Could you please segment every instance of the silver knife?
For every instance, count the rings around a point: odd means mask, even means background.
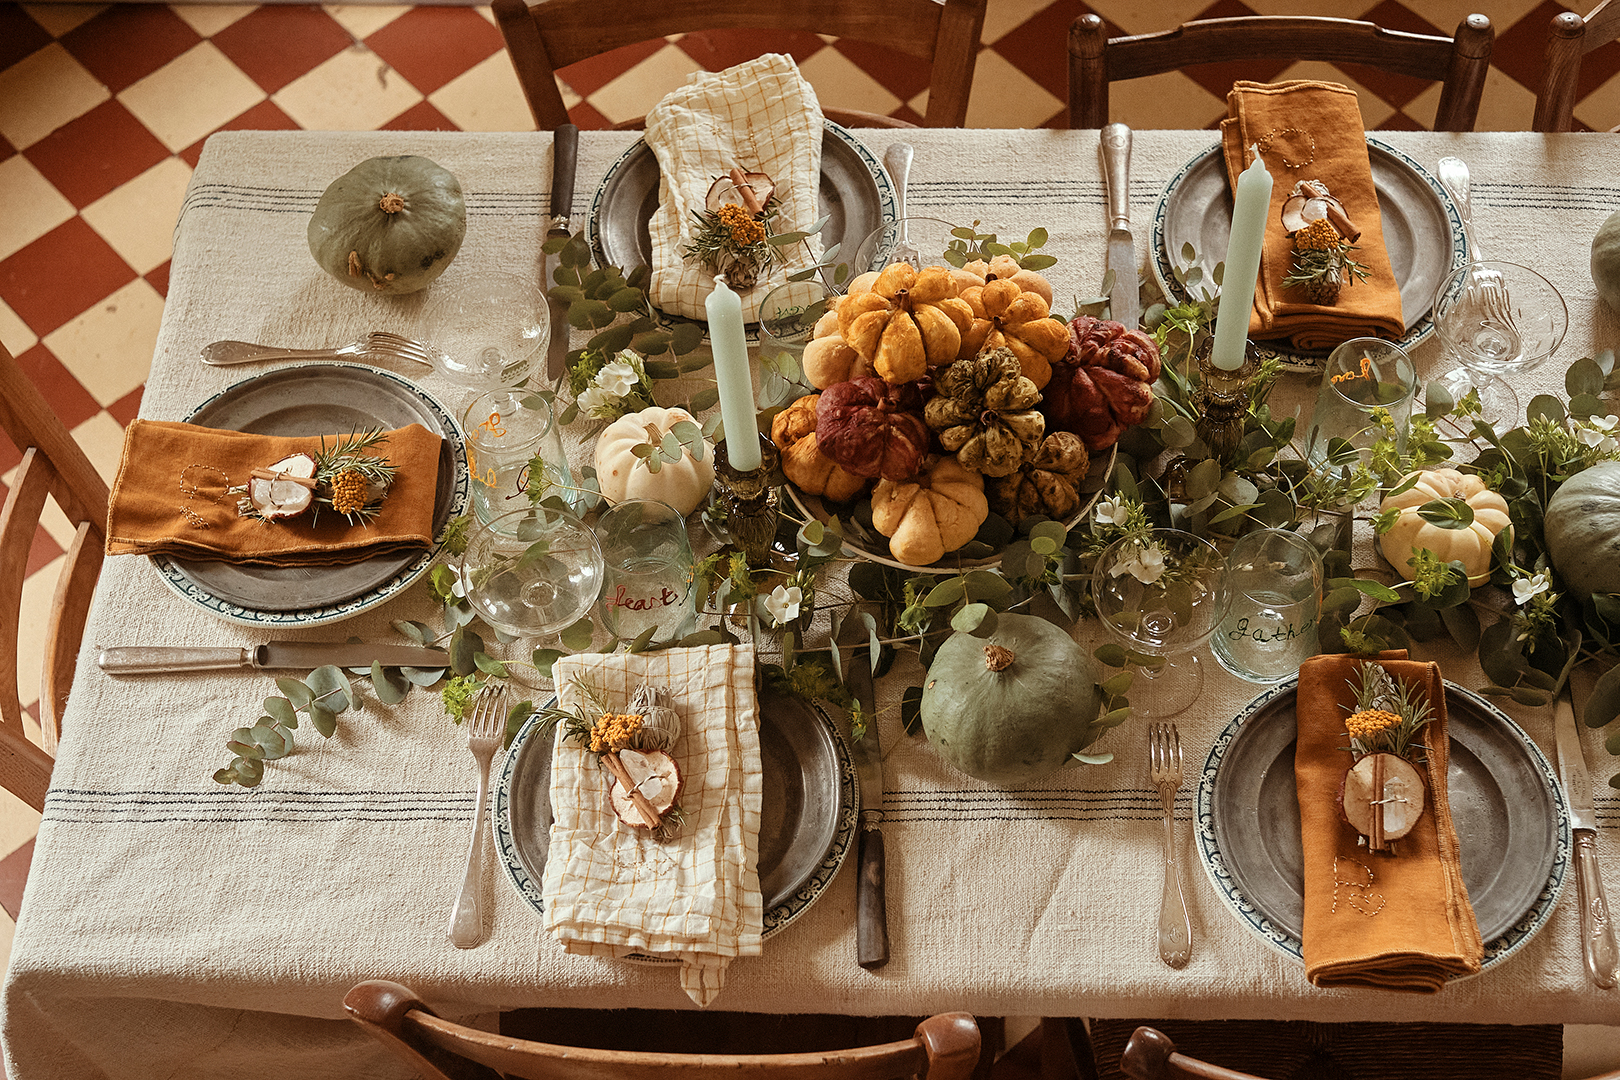
[[[554,131],[550,210],[547,238],[570,236],[570,220],[577,167],[578,127],[572,124],[562,124]],[[565,376],[571,335],[567,319],[568,307],[550,299],[551,333],[547,351],[547,378],[554,386]],[[555,283],[550,274],[551,256],[542,261],[542,286],[548,293]]]
[[[443,649],[401,644],[335,643],[277,641],[255,646],[236,648],[207,648],[146,646],[100,648],[98,667],[114,675],[198,671],[245,668],[258,669],[312,669],[326,665],[345,667],[369,667],[374,661],[384,666],[402,666],[428,669],[449,667],[449,654]]]
[[[1610,989],[1616,986],[1617,944],[1596,855],[1596,822],[1592,789],[1578,735],[1572,703],[1566,692],[1554,706],[1557,763],[1570,811],[1574,839],[1576,880],[1582,943],[1586,969],[1594,984],[1601,988]]]
[[[865,725],[864,738],[852,740],[851,755],[858,776],[861,804],[861,826],[858,845],[857,914],[857,959],[859,966],[871,970],[882,966],[890,960],[886,913],[885,886],[886,870],[882,824],[884,796],[881,750],[869,649],[864,643],[856,648],[847,673],[848,687],[858,703]]]
[[[1129,228],[1130,203],[1129,194],[1129,162],[1132,145],[1132,131],[1123,123],[1110,123],[1101,130],[1100,150],[1107,193],[1110,228],[1107,245],[1107,266],[1115,275],[1110,297],[1110,308],[1113,319],[1133,330],[1140,322],[1139,273],[1133,236]]]

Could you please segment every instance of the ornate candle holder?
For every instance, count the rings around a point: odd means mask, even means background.
[[[1194,431],[1209,449],[1212,457],[1228,467],[1233,463],[1244,434],[1245,421],[1250,404],[1250,382],[1260,367],[1256,345],[1251,341],[1246,343],[1243,364],[1235,370],[1227,370],[1216,367],[1211,360],[1212,342],[1206,342],[1196,357],[1201,380],[1197,397],[1199,416]]]
[[[724,439],[715,448],[716,484],[711,495],[710,517],[723,527],[728,539],[740,549],[751,567],[769,566],[772,545],[777,529],[778,487],[782,481],[779,451],[762,432],[759,436],[761,463],[758,468],[741,472],[732,466]]]

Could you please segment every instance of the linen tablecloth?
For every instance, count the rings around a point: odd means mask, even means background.
[[[526,1006],[681,1007],[686,999],[665,972],[606,959],[566,957],[490,860],[483,885],[493,899],[490,940],[470,952],[452,948],[444,932],[465,852],[472,802],[471,757],[431,691],[345,715],[330,741],[300,726],[298,753],[269,767],[258,791],[219,787],[211,779],[232,727],[254,721],[274,683],[256,672],[112,679],[94,667],[95,645],[224,645],[282,637],[391,640],[390,619],[437,619],[422,590],[332,628],[248,629],[218,621],[168,589],[144,558],[111,558],[103,571],[20,918],[4,998],[3,1040],[14,1078],[393,1076],[393,1067],[343,1015],[340,999],[351,984],[372,976],[402,980],[451,1015]],[[1309,987],[1300,964],[1260,942],[1227,912],[1200,871],[1188,831],[1197,776],[1210,744],[1255,690],[1213,669],[1202,701],[1178,719],[1190,766],[1178,803],[1194,938],[1191,964],[1177,972],[1159,962],[1154,931],[1161,875],[1158,797],[1148,783],[1143,724],[1132,720],[1097,744],[1117,758],[1022,791],[996,790],[948,770],[924,743],[901,734],[896,708],[882,712],[891,962],[875,973],[854,964],[854,874],[846,868],[805,916],[732,967],[718,1008],[884,1014],[963,1009],[980,1014],[1612,1023],[1620,1007],[1583,977],[1572,898],[1566,896],[1536,940],[1493,970],[1428,997]],[[535,271],[547,218],[548,134],[234,132],[208,140],[178,223],[168,299],[142,415],[177,420],[209,395],[260,370],[204,367],[197,349],[221,337],[310,346],[343,343],[376,328],[419,334],[429,291],[397,299],[371,296],[335,283],[307,255],[304,226],[325,184],[365,157],[387,153],[423,153],[456,173],[467,195],[468,235],[444,285],[491,270]],[[1474,220],[1492,256],[1531,263],[1553,280],[1570,300],[1571,330],[1555,361],[1526,376],[1519,393],[1558,386],[1567,361],[1620,342],[1620,319],[1599,305],[1586,269],[1589,237],[1620,199],[1620,136],[1402,133],[1380,136],[1428,167],[1449,152],[1474,165]],[[1095,132],[913,130],[912,213],[993,224],[1005,238],[1048,228],[1057,308],[1098,292],[1107,225]],[[1141,256],[1162,186],[1216,138],[1214,132],[1136,132],[1130,203]],[[583,220],[600,177],[635,135],[590,132],[583,136],[575,220]],[[1601,789],[1599,849],[1612,894],[1620,891],[1620,802]],[[401,372],[456,409],[467,395],[414,367]],[[918,670],[905,662],[879,684],[880,705],[891,707]],[[1513,708],[1514,715],[1550,753],[1550,712]],[[1314,379],[1291,375],[1275,401],[1296,408],[1314,396]],[[1448,676],[1468,687],[1484,682],[1471,661],[1443,654]],[[1600,778],[1614,769],[1595,732],[1585,732],[1586,755]],[[895,134],[874,129],[858,134],[878,158]],[[1432,340],[1415,352],[1425,378],[1438,363]]]

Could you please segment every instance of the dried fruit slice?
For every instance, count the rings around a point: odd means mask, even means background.
[[[1388,843],[1406,836],[1416,824],[1424,809],[1426,786],[1417,768],[1403,758],[1386,752],[1364,755],[1348,772],[1341,787],[1341,808],[1346,821],[1369,840],[1369,850],[1385,850]]]
[[[316,463],[310,455],[299,452],[262,469],[255,470],[249,481],[248,496],[257,513],[266,520],[278,520],[294,517],[308,510],[313,500]]]
[[[615,776],[609,790],[610,803],[617,817],[627,825],[639,828],[650,827],[632,802],[631,790],[643,796],[660,818],[676,803],[682,788],[682,778],[674,759],[664,751],[642,751],[626,749],[618,752],[618,760],[623,767],[624,777]],[[627,778],[630,786],[626,788],[622,778]]]

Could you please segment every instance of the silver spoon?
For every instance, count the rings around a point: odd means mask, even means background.
[[[1470,261],[1479,262],[1483,259],[1471,218],[1470,183],[1469,167],[1461,159],[1451,156],[1439,158],[1438,169],[1440,182],[1457,204],[1465,237],[1468,245]]]

